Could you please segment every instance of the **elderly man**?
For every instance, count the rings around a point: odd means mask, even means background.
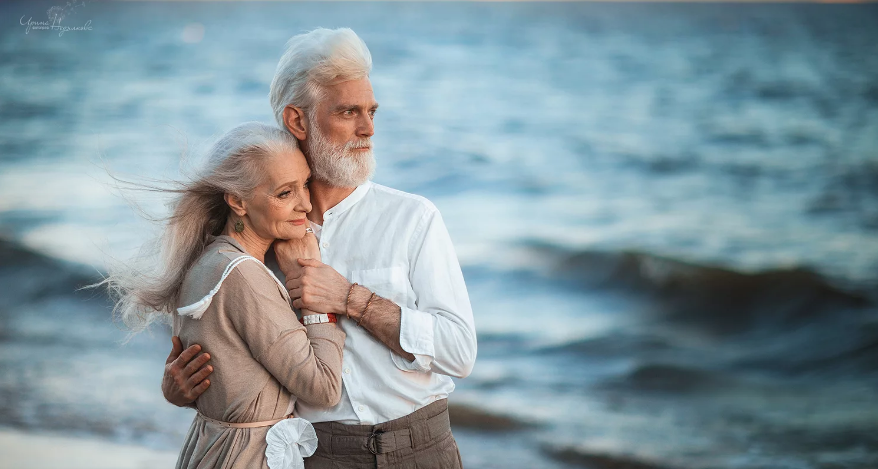
[[[455,387],[450,377],[467,377],[476,357],[476,339],[471,308],[458,260],[440,213],[427,199],[369,182],[375,166],[371,142],[377,105],[370,82],[371,56],[364,42],[350,29],[318,29],[291,39],[276,71],[269,97],[277,121],[298,139],[312,169],[311,198],[313,208],[308,217],[318,239],[322,261],[285,258],[284,249],[278,249],[279,262],[295,305],[323,314],[322,321],[338,320],[347,335],[343,363],[343,390],[340,402],[332,408],[315,408],[299,400],[295,412],[315,425],[320,443],[316,453],[305,461],[308,468],[460,468],[460,456],[449,426],[446,399]],[[187,405],[209,386],[209,356],[194,345],[181,354],[179,341],[175,340],[162,384],[166,399],[178,405]]]

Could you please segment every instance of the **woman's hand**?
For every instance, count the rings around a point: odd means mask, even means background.
[[[274,244],[274,249],[278,264],[286,279],[297,278],[301,277],[303,272],[303,267],[299,264],[298,259],[315,259],[319,261],[321,257],[317,240],[313,232],[309,230],[302,239],[277,240]],[[300,311],[303,316],[317,313],[300,306],[296,306]]]
[[[296,259],[312,259],[321,260],[321,256],[316,237],[312,232],[306,232],[305,236],[301,239],[277,240],[274,244],[274,248],[278,264],[281,270],[287,278],[298,277],[301,275],[301,267]]]

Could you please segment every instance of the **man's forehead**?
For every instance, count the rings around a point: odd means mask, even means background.
[[[324,96],[326,101],[334,105],[344,103],[354,105],[363,105],[370,106],[376,104],[371,84],[368,78],[364,78],[357,80],[350,80],[342,82],[326,87]]]

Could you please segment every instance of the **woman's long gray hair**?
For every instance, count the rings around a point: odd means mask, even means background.
[[[109,277],[97,285],[106,284],[115,303],[114,313],[130,330],[132,335],[144,330],[156,320],[168,320],[176,311],[182,284],[187,273],[214,237],[222,233],[232,211],[225,201],[225,193],[248,200],[254,189],[264,180],[264,164],[267,159],[282,152],[296,151],[297,140],[286,131],[273,126],[257,122],[246,122],[227,132],[210,148],[206,165],[187,182],[180,183],[176,188],[158,190],[175,194],[171,204],[172,212],[158,238],[145,246],[144,253],[132,262],[111,268]]]

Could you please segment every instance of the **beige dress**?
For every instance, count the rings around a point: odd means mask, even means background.
[[[290,413],[297,398],[316,406],[330,406],[337,403],[341,392],[341,365],[345,333],[334,324],[301,325],[290,306],[288,293],[259,261],[242,259],[227,273],[227,266],[247,252],[229,236],[220,236],[213,241],[186,276],[182,286],[180,307],[197,304],[220,285],[199,318],[176,314],[173,323],[174,333],[180,336],[185,348],[197,342],[210,356],[214,370],[210,377],[211,385],[195,402],[198,412],[209,418],[225,422],[244,423],[279,419]],[[265,457],[267,427],[239,429],[225,427],[195,416],[178,458],[177,468],[267,468]]]

